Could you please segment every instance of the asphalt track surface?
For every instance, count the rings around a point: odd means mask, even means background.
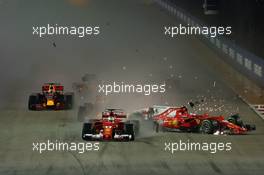
[[[81,7],[68,1],[38,1],[34,0],[20,1],[15,0],[9,1],[2,0],[0,4],[1,39],[0,46],[1,65],[0,74],[1,83],[0,140],[0,174],[96,174],[223,174],[263,174],[264,168],[264,136],[264,123],[247,105],[243,103],[227,85],[215,70],[217,66],[211,66],[206,63],[207,59],[220,59],[217,55],[198,40],[190,36],[183,36],[172,39],[163,36],[163,25],[174,25],[179,24],[176,20],[150,1],[128,0],[88,1]],[[100,150],[80,154],[76,152],[62,151],[45,152],[41,154],[32,151],[32,143],[50,140],[56,140],[68,142],[82,142],[80,137],[82,123],[77,121],[77,110],[55,112],[51,111],[37,112],[27,110],[27,98],[30,93],[38,91],[43,82],[58,81],[65,84],[67,90],[71,91],[71,83],[79,80],[82,75],[88,72],[96,73],[101,79],[108,80],[144,81],[151,79],[162,81],[170,76],[179,78],[176,88],[157,98],[146,97],[138,95],[129,98],[125,95],[120,95],[116,97],[109,97],[108,106],[119,106],[131,111],[153,104],[166,102],[173,105],[179,105],[184,104],[198,95],[212,96],[216,99],[224,99],[227,111],[218,111],[227,113],[234,109],[239,111],[244,121],[257,124],[257,131],[244,136],[224,136],[204,135],[185,133],[155,133],[142,124],[142,134],[133,142],[106,142],[100,143]],[[102,34],[98,37],[92,37],[88,39],[78,39],[74,37],[62,37],[54,36],[42,39],[32,36],[32,25],[45,25],[48,23],[86,25],[100,25]],[[164,151],[164,142],[177,142],[181,139],[182,141],[201,142],[232,142],[232,150],[218,152],[214,154],[204,151],[178,151],[173,154]],[[75,100],[78,106],[78,93]],[[56,49],[51,45],[56,42]],[[215,81],[217,86],[212,87]]]

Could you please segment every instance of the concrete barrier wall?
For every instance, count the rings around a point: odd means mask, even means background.
[[[207,45],[224,56],[223,59],[239,71],[250,79],[255,81],[259,86],[264,87],[264,58],[261,58],[248,51],[241,48],[235,44],[231,41],[224,37],[217,37],[213,38],[207,35],[203,35],[199,38],[206,42]],[[157,4],[181,21],[186,24],[188,24],[191,26],[208,26],[203,22],[196,18],[182,8],[178,7],[173,4],[168,0],[154,0]]]

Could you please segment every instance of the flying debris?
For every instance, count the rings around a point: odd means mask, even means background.
[[[52,43],[53,47],[57,47],[55,42]]]

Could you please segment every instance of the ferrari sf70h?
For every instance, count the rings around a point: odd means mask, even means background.
[[[168,130],[174,131],[193,132],[197,132],[207,134],[244,134],[248,132],[256,129],[255,125],[244,124],[238,114],[231,116],[226,120],[223,116],[210,116],[207,114],[200,115],[188,113],[187,107],[171,107],[165,111],[160,114],[153,117],[154,125],[157,133],[161,128],[163,131]]]
[[[106,109],[102,114],[102,118],[100,119],[92,119],[87,122],[83,123],[82,138],[85,140],[91,141],[92,140],[96,140],[115,141],[133,141],[135,138],[135,134],[139,129],[139,122],[136,120],[127,120],[127,116],[123,110],[117,109]]]

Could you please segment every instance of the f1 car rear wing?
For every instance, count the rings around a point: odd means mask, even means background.
[[[107,109],[103,112],[102,113],[102,117],[105,118],[111,117],[120,118],[126,118],[127,116],[125,112],[121,109]]]
[[[42,87],[42,92],[49,92],[47,93],[56,92],[63,92],[64,88],[62,85],[58,84],[55,84],[52,83],[48,84],[44,84]]]

